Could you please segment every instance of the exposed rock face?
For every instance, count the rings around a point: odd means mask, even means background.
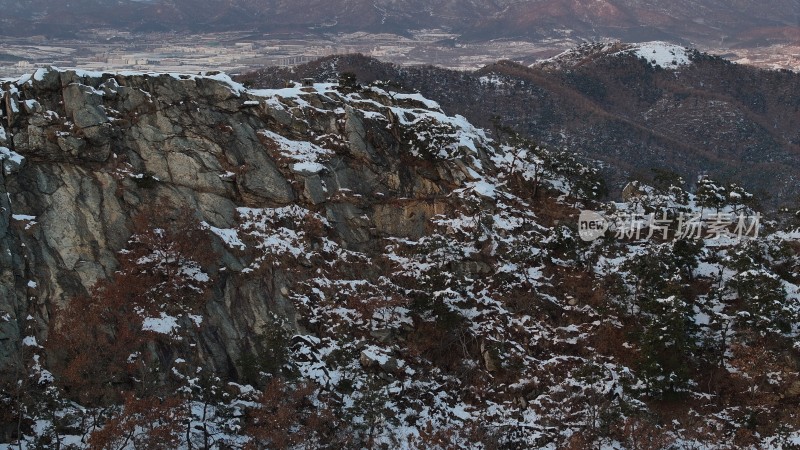
[[[34,75],[3,86],[1,147],[4,170],[0,177],[0,369],[11,365],[25,333],[44,339],[52,312],[115,271],[119,252],[132,234],[132,216],[161,198],[196,214],[195,223],[234,233],[245,209],[296,207],[327,222],[329,239],[342,249],[367,250],[388,236],[419,238],[448,201],[444,194],[474,178],[471,164],[485,158],[480,147],[484,138],[480,132],[465,137],[463,128],[450,126],[459,142],[448,149],[463,156],[434,166],[424,158],[411,156],[420,146],[399,133],[402,127],[429,113],[447,117],[418,98],[394,99],[380,90],[351,93],[337,91],[333,85],[250,92],[223,76],[125,75],[39,70]],[[242,349],[273,312],[295,323],[292,305],[286,298],[297,272],[284,265],[252,275],[255,261],[219,239],[196,244],[211,247],[220,254],[213,296],[203,311],[209,322],[199,338],[204,359],[219,371],[231,371]]]
[[[0,411],[0,441],[10,442],[23,433],[22,419],[37,429],[29,447],[45,440],[54,402],[67,405],[70,426],[50,425],[78,443],[97,426],[93,405],[105,407],[142,392],[150,399],[119,413],[129,424],[175,422],[185,448],[207,447],[212,433],[217,445],[273,447],[274,437],[257,433],[265,428],[257,413],[311,419],[322,410],[337,422],[323,422],[307,447],[363,448],[373,446],[429,448],[428,442],[413,439],[436,430],[433,440],[467,448],[480,438],[486,447],[523,448],[586,446],[567,436],[594,436],[598,410],[609,417],[613,434],[594,437],[599,445],[628,439],[631,423],[648,433],[695,430],[697,398],[732,400],[707,403],[709,442],[719,442],[719,421],[737,437],[752,420],[751,406],[773,411],[740,447],[778,433],[777,424],[795,423],[784,400],[795,397],[797,365],[794,351],[800,322],[797,232],[774,232],[742,247],[674,239],[624,239],[611,231],[591,243],[579,239],[577,208],[605,211],[616,230],[647,220],[647,205],[664,204],[664,218],[711,210],[698,197],[675,188],[660,190],[639,184],[641,199],[594,208],[603,182],[568,152],[550,152],[529,142],[495,144],[460,116],[449,116],[420,95],[327,84],[251,92],[224,76],[118,75],[43,71],[4,86],[0,154],[0,362],[5,370],[23,363],[25,370],[1,377]],[[662,396],[673,408],[676,393],[694,393],[675,422],[643,427],[629,420],[661,410],[649,403]],[[311,383],[317,395],[276,410],[270,398],[288,399],[300,391],[256,394],[282,378]],[[708,383],[708,367],[720,367],[720,354],[732,370],[718,383]],[[154,447],[113,426],[103,428],[142,448]],[[741,208],[740,195],[721,206],[725,212]],[[292,426],[288,433],[305,441],[310,432]],[[754,260],[764,261],[760,269],[736,273]],[[731,329],[710,318],[737,318]],[[708,351],[693,342],[709,342],[723,351]],[[142,407],[155,418],[138,423]],[[155,409],[174,400],[174,410]],[[6,414],[16,406],[20,420]],[[685,442],[683,435],[662,442]]]

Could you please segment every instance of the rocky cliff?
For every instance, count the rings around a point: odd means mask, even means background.
[[[98,281],[115,273],[119,254],[133,233],[133,217],[146,206],[165,198],[174,209],[160,212],[167,216],[182,208],[193,212],[195,223],[218,233],[207,242],[197,242],[220,254],[212,296],[205,310],[211,323],[202,339],[209,360],[221,371],[229,371],[252,334],[272,312],[293,316],[287,294],[292,288],[294,268],[283,264],[267,275],[248,276],[254,263],[220,238],[230,237],[247,217],[274,210],[321,220],[330,231],[330,244],[343,250],[374,251],[386,237],[422,237],[432,216],[449,202],[447,194],[480,178],[474,168],[486,160],[484,135],[459,119],[445,116],[436,105],[416,96],[392,95],[377,89],[353,93],[330,84],[249,92],[223,75],[183,76],[164,74],[107,74],[42,69],[31,76],[3,85],[2,184],[0,231],[2,251],[2,283],[0,287],[0,360],[5,367],[21,342],[22,325],[30,315],[38,324],[36,335],[43,340],[52,309],[89,290]],[[434,142],[408,133],[416,126],[437,123],[445,129],[446,146],[429,149]],[[283,248],[279,249],[304,260],[311,249]],[[431,159],[442,156],[441,164],[431,165]],[[291,237],[277,245],[292,245]]]
[[[799,357],[795,343],[800,335],[800,232],[783,232],[766,226],[757,237],[758,220],[745,189],[704,179],[694,194],[683,191],[679,178],[665,173],[658,186],[631,185],[622,203],[594,204],[604,187],[597,170],[579,163],[572,154],[540,148],[511,131],[502,143],[418,94],[397,92],[379,81],[364,88],[345,75],[338,83],[306,83],[278,89],[248,90],[222,74],[186,75],[126,73],[108,74],[50,69],[2,84],[0,141],[0,444],[48,448],[543,448],[708,446],[767,447],[798,439]],[[588,240],[578,227],[578,211],[587,208],[599,210],[588,217],[603,223]],[[681,224],[690,215],[704,224],[688,236]]]

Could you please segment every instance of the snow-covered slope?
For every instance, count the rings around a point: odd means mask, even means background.
[[[597,204],[603,188],[597,170],[579,162],[570,152],[543,149],[517,136],[493,136],[418,94],[394,91],[387,86],[325,83],[260,90],[248,89],[219,74],[104,74],[49,70],[6,84],[2,121],[12,165],[0,177],[0,261],[4,271],[0,283],[1,364],[18,372],[5,379],[2,448],[33,447],[45,441],[118,448],[272,447],[403,448],[561,448],[568,445],[637,448],[643,436],[665,446],[770,446],[797,431],[783,402],[797,398],[796,379],[786,359],[798,334],[796,235],[764,229],[759,239],[657,239],[651,231],[656,216],[675,221],[698,214],[702,233],[725,217],[744,214],[750,231],[756,216],[743,189],[702,180],[695,195],[668,184],[657,189],[633,184],[623,203]],[[613,224],[598,240],[583,241],[578,217],[581,209],[595,210]],[[751,427],[751,414],[741,405],[756,406],[768,420]],[[657,416],[668,405],[671,417]]]
[[[584,64],[598,58],[625,56],[632,56],[643,59],[651,66],[666,69],[677,69],[681,66],[691,64],[691,55],[695,52],[685,47],[661,41],[639,43],[605,43],[585,44],[576,48],[568,50],[551,58],[534,63],[530,67],[540,67],[558,69],[573,67]]]
[[[640,58],[647,60],[651,65],[666,68],[676,68],[690,63],[690,53],[687,48],[664,42],[651,42],[636,44],[632,44],[631,48],[624,50],[626,52],[631,52]]]

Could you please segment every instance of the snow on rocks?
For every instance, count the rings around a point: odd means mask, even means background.
[[[297,162],[292,165],[292,170],[298,173],[307,174],[313,174],[321,171],[325,168],[321,163],[324,158],[328,158],[333,155],[332,151],[321,147],[310,142],[291,140],[269,130],[260,131],[261,135],[275,143],[278,151],[281,155]]]
[[[233,248],[237,248],[241,250],[245,249],[246,246],[241,240],[236,229],[226,229],[214,227],[210,225],[206,222],[202,222],[201,225],[205,228],[209,230],[220,238],[228,247]]]
[[[159,317],[148,317],[143,320],[142,330],[146,331],[150,331],[161,334],[170,335],[174,334],[179,329],[178,318],[173,316],[167,315],[166,313],[162,312]]]
[[[170,336],[176,338],[180,339],[179,332],[181,328],[181,321],[183,317],[185,317],[198,328],[203,322],[203,316],[193,314],[174,316],[161,311],[158,317],[145,317],[142,322],[142,330]]]
[[[8,175],[17,171],[22,165],[25,160],[23,156],[9,149],[9,148],[0,146],[0,161],[3,165],[4,174]]]

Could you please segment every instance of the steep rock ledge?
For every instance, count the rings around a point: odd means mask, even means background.
[[[30,76],[3,83],[0,144],[4,170],[0,177],[0,368],[10,368],[25,333],[44,339],[52,311],[116,271],[117,255],[131,236],[133,216],[162,199],[175,210],[162,212],[168,217],[179,210],[194,211],[196,224],[234,233],[245,208],[278,208],[293,205],[321,219],[329,229],[330,241],[344,251],[366,251],[379,248],[384,237],[419,238],[431,227],[431,217],[447,208],[453,190],[480,179],[482,168],[492,165],[483,149],[489,140],[460,117],[446,117],[436,104],[417,96],[391,93],[375,88],[355,92],[329,84],[250,92],[220,73],[201,76],[129,73],[109,74],[41,69]],[[295,313],[287,295],[298,272],[283,264],[256,276],[252,271],[253,260],[219,239],[198,243],[220,253],[220,264],[213,269],[215,288],[204,312],[209,322],[199,336],[203,358],[219,371],[231,371],[243,348],[272,313],[291,319]]]

